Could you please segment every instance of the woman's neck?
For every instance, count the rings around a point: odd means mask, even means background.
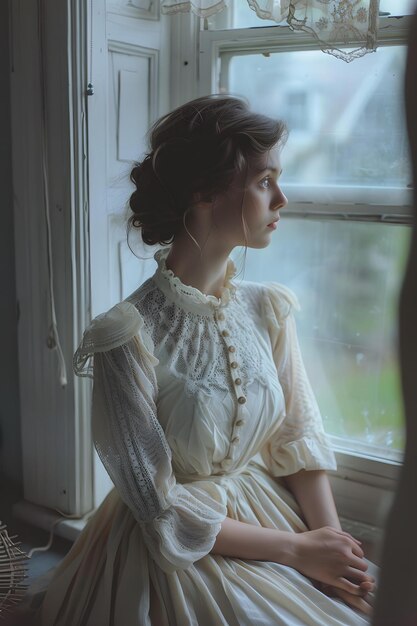
[[[173,243],[166,259],[166,266],[186,285],[192,286],[207,295],[212,295],[220,299],[222,286],[224,286],[228,259],[231,250],[219,247],[214,241],[206,242],[201,251],[187,233],[180,233]]]

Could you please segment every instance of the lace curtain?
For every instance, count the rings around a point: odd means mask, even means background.
[[[246,0],[250,8],[254,10],[260,19],[274,20],[277,24],[286,22],[292,30],[303,31],[313,36],[322,50],[343,60],[349,62],[368,53],[376,50],[379,6],[379,0]],[[161,0],[161,12],[168,14],[191,11],[200,17],[205,18],[225,9],[234,0]],[[348,45],[352,50],[346,51],[338,46]]]

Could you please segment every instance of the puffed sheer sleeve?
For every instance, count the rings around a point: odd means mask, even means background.
[[[284,476],[293,474],[302,469],[309,470],[332,470],[337,468],[335,457],[329,440],[324,431],[320,410],[306,372],[298,340],[294,310],[299,310],[300,306],[297,298],[293,291],[286,287],[277,283],[268,283],[266,287],[264,306],[264,314],[271,341],[274,362],[276,367],[278,378],[283,390],[285,401],[285,418],[280,426],[261,451],[262,458],[273,476]]]
[[[221,523],[227,514],[227,496],[223,487],[211,481],[198,481],[182,485],[176,482],[171,463],[172,452],[157,417],[156,401],[157,385],[155,370],[158,361],[153,354],[152,340],[144,329],[143,320],[135,306],[128,302],[123,302],[93,320],[85,332],[81,343],[74,357],[74,370],[77,375],[93,377],[92,424],[94,444],[103,463],[120,495],[141,527],[143,537],[151,556],[165,572],[186,568],[210,552],[221,529]]]

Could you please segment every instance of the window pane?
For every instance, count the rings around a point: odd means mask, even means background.
[[[301,309],[296,315],[301,347],[308,374],[319,403],[327,432],[343,438],[346,446],[355,449],[360,441],[369,454],[388,458],[391,451],[401,450],[404,442],[402,403],[400,389],[397,349],[397,304],[408,247],[410,229],[404,226],[351,222],[311,220],[284,217],[270,246],[261,251],[248,248],[244,272],[245,280],[281,282],[294,290],[300,301]],[[240,251],[234,256],[238,267],[242,266],[242,256]]]
[[[268,26],[277,26],[277,21],[261,19],[257,15],[250,7],[247,0],[231,0],[229,6],[208,18],[208,26],[210,30],[229,29]]]
[[[407,139],[403,111],[403,75],[406,51],[406,46],[387,46],[347,64],[320,51],[300,51],[248,54],[222,53],[219,91],[240,94],[248,99],[253,109],[286,121],[290,130],[290,137],[285,150],[284,177],[285,182],[301,185],[331,185],[352,187],[352,201],[360,202],[360,186],[400,188],[405,192],[411,181]]]
[[[413,14],[416,6],[415,0],[380,0],[380,4],[379,8],[381,13],[386,11],[392,15],[408,15]]]

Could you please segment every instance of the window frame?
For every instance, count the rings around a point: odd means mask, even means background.
[[[392,454],[390,460],[371,456],[362,450],[353,451],[341,445],[339,439],[330,435],[338,465],[338,470],[329,473],[339,511],[342,516],[382,528],[381,515],[385,516],[396,489],[402,463],[402,453]],[[312,50],[318,48],[313,38],[305,33],[291,31],[288,26],[268,26],[256,28],[245,28],[222,30],[207,30],[207,21],[201,20],[199,36],[199,67],[198,96],[216,92],[217,73],[220,54],[226,52],[232,55],[238,53]],[[310,186],[294,186],[295,199],[291,201],[291,209],[281,211],[291,217],[310,219],[338,219],[383,222],[412,225],[412,189],[403,194],[395,188],[377,190],[365,187],[362,191],[364,200],[357,202],[347,202],[347,187],[339,189],[338,197],[331,202],[333,211],[329,211],[329,202],[319,200],[319,190]],[[379,23],[378,45],[406,45],[411,16],[396,17],[381,17]]]

